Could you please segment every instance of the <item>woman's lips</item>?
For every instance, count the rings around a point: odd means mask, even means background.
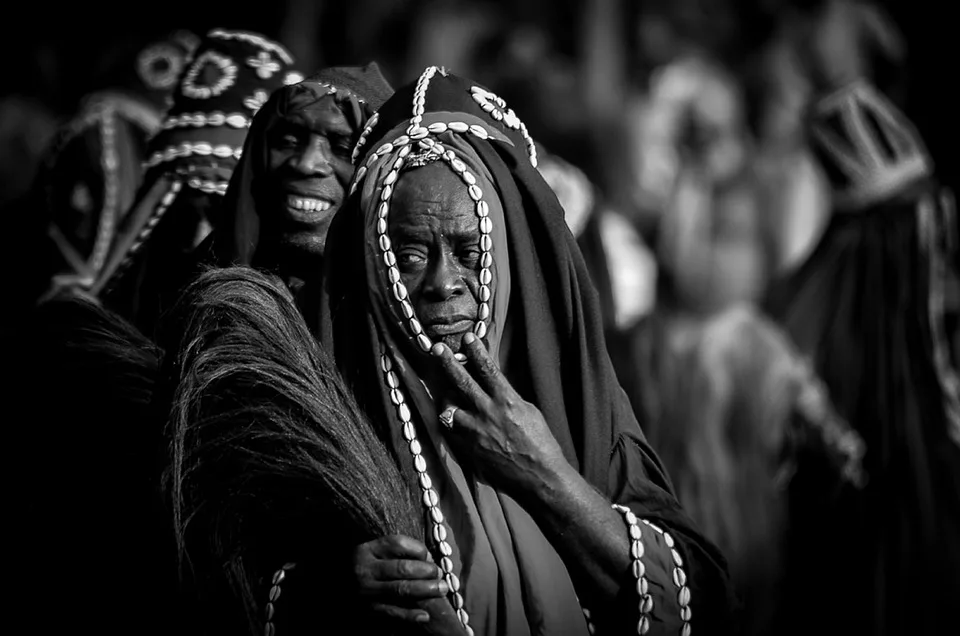
[[[465,332],[473,328],[474,321],[470,319],[463,319],[448,323],[433,323],[426,326],[427,333],[432,336],[447,336]]]

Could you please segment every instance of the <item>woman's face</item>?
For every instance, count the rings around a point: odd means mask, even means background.
[[[478,318],[478,296],[481,249],[479,224],[473,200],[469,196],[465,184],[444,163],[434,163],[403,174],[399,180],[391,202],[390,223],[388,230],[402,280],[407,289],[418,319],[432,342],[445,342],[455,353],[460,350],[462,336],[473,328]]]

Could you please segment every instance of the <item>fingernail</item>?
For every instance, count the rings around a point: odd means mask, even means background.
[[[449,586],[445,580],[441,580],[438,584],[438,588],[439,592],[443,595],[447,595],[449,592]]]
[[[441,356],[443,352],[443,344],[439,343],[435,343],[431,349],[432,355],[437,356]]]
[[[475,334],[471,332],[467,332],[464,336],[463,338],[463,342],[467,344],[472,344],[476,339],[476,338]]]
[[[425,623],[430,621],[430,616],[427,612],[417,613],[415,621],[419,623]]]

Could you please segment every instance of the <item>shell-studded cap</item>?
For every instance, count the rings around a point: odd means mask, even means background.
[[[242,148],[251,120],[273,91],[283,86],[300,82],[304,76],[294,69],[294,60],[285,47],[257,33],[214,29],[207,34],[181,76],[174,92],[174,102],[164,121],[160,132],[151,140],[144,168],[148,170],[160,166],[185,173],[187,185],[209,192],[223,193]]]
[[[391,143],[394,148],[417,142],[447,131],[474,135],[481,139],[499,139],[526,156],[531,166],[536,168],[538,163],[536,146],[525,125],[500,97],[481,85],[451,74],[438,67],[428,67],[416,84],[401,89],[367,124],[354,150],[354,161],[366,154],[365,160],[358,165],[355,183],[361,182],[366,172],[365,164],[374,160],[372,153],[382,149],[381,139]],[[426,113],[447,111],[444,105],[463,102],[459,96],[466,90],[473,98],[466,108],[460,108],[458,112],[468,116],[461,122],[438,122],[422,125]],[[385,139],[395,124],[388,124],[408,119],[405,133],[393,139]]]

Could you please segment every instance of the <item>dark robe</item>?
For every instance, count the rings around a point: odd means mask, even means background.
[[[946,350],[941,302],[945,291],[943,233],[950,212],[949,197],[931,177],[932,169],[916,131],[895,108],[866,83],[850,86],[842,115],[826,107],[811,118],[814,146],[834,187],[835,210],[826,232],[807,261],[772,285],[766,300],[766,310],[784,325],[804,353],[812,358],[839,410],[866,441],[865,469],[871,478],[868,487],[825,511],[822,519],[837,529],[830,541],[810,546],[810,556],[839,566],[832,576],[818,577],[824,604],[818,613],[836,618],[827,622],[799,610],[789,626],[799,633],[814,626],[818,632],[888,634],[941,633],[956,623],[955,606],[960,591],[960,386]],[[837,148],[857,148],[856,161],[879,160],[887,170],[850,175]],[[851,112],[862,118],[860,128],[850,125]],[[815,582],[799,581],[797,594]],[[878,154],[868,157],[862,149],[873,147]]]

